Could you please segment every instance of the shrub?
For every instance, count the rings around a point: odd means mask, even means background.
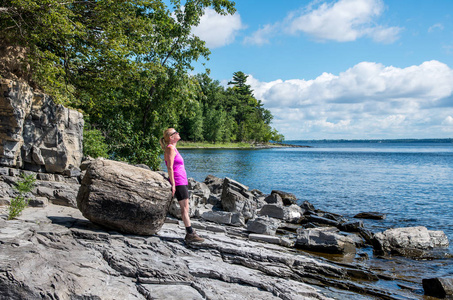
[[[23,172],[21,176],[22,177],[21,181],[17,182],[15,188],[20,194],[13,199],[12,198],[9,208],[8,216],[8,220],[11,220],[20,215],[23,210],[28,206],[29,199],[25,198],[25,194],[31,191],[36,180],[33,174],[27,175]]]
[[[105,142],[105,139],[100,130],[94,129],[90,129],[84,128],[83,139],[83,154],[86,156],[90,156],[94,158],[102,157],[107,158],[108,156],[108,146]]]

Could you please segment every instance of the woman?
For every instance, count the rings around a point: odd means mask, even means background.
[[[186,230],[185,242],[202,242],[205,240],[198,236],[191,226],[189,214],[189,200],[188,181],[184,165],[184,160],[176,148],[177,142],[181,139],[178,132],[173,128],[169,128],[164,131],[163,137],[160,140],[161,147],[164,151],[164,158],[167,168],[170,182],[172,186],[172,195],[177,197],[181,210],[181,214]]]

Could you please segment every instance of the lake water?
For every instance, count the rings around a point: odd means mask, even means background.
[[[375,233],[392,227],[425,226],[431,230],[443,230],[450,240],[450,253],[453,245],[453,143],[418,143],[316,142],[290,141],[291,144],[313,146],[309,148],[278,148],[255,150],[223,150],[203,149],[179,150],[184,158],[188,176],[202,182],[210,174],[221,178],[228,177],[247,185],[251,189],[258,189],[268,195],[273,190],[281,190],[295,194],[300,201],[307,200],[318,209],[340,214],[352,219],[355,214],[366,211],[375,211],[387,214],[386,219],[381,221],[365,220],[365,226]],[[448,262],[447,266],[435,267],[434,275],[453,274],[452,266]]]

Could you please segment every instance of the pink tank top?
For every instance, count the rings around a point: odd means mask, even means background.
[[[175,183],[175,186],[188,185],[188,181],[184,164],[184,161],[178,150],[175,148],[173,149],[176,151],[176,155],[174,159],[173,167],[173,171]],[[172,145],[168,145],[167,147],[173,147]],[[168,167],[167,161],[165,161],[165,162]]]

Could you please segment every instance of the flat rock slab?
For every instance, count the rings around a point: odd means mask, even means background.
[[[279,245],[254,241],[227,233],[198,229],[198,234],[206,239],[204,243],[186,245],[184,241],[185,230],[183,225],[173,222],[165,223],[156,236],[127,235],[114,231],[109,231],[88,221],[77,209],[49,204],[46,208],[27,208],[17,220],[6,221],[5,208],[0,214],[0,299],[43,299],[42,295],[50,299],[56,295],[61,299],[83,298],[88,299],[180,299],[184,298],[201,299],[342,299],[344,292],[336,293],[335,288],[357,290],[357,283],[351,283],[361,278],[374,278],[372,272],[350,266],[339,266]],[[372,291],[373,295],[389,294],[370,285],[361,287],[360,291]],[[211,228],[205,224],[204,228]]]

